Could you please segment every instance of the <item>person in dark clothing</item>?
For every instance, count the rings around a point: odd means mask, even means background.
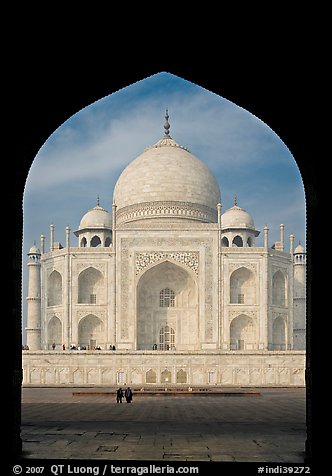
[[[132,399],[133,393],[130,387],[128,387],[125,392],[125,396],[126,400],[127,403],[131,403]]]
[[[121,387],[117,390],[116,397],[117,395],[117,403],[122,403],[123,393],[123,391]]]

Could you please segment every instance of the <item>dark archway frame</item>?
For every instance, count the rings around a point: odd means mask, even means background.
[[[199,61],[184,63],[182,57],[177,65],[171,55],[161,55],[169,58],[152,62],[141,59],[137,68],[132,61],[127,61],[127,70],[122,62],[114,58],[111,64],[103,62],[105,70],[100,71],[95,64],[93,77],[85,74],[89,68],[86,56],[79,65],[76,61],[71,68],[67,63],[54,74],[48,75],[47,79],[40,73],[53,58],[29,56],[29,68],[22,74],[18,57],[17,68],[10,71],[16,81],[8,91],[12,100],[6,117],[10,132],[6,137],[9,152],[6,165],[6,173],[11,185],[5,205],[11,228],[12,246],[6,256],[7,260],[9,293],[6,301],[7,307],[8,336],[6,349],[9,357],[9,377],[11,416],[8,426],[11,430],[10,446],[9,450],[15,461],[22,456],[22,444],[20,436],[22,367],[21,360],[21,262],[23,227],[22,203],[25,181],[34,158],[47,139],[64,121],[84,107],[122,88],[156,73],[166,71],[191,81],[224,97],[254,114],[270,126],[289,148],[299,167],[305,188],[307,221],[307,288],[307,365],[306,369],[307,399],[307,426],[306,459],[308,464],[312,461],[313,405],[313,395],[322,393],[318,388],[321,384],[316,377],[314,390],[312,377],[319,364],[313,357],[316,344],[314,338],[319,321],[311,318],[314,309],[319,310],[319,293],[317,279],[319,275],[319,231],[321,227],[319,208],[322,189],[320,185],[325,172],[320,166],[320,158],[315,156],[313,131],[317,116],[314,102],[318,91],[313,89],[312,78],[307,79],[305,67],[295,63],[293,67],[287,65],[287,74],[278,73],[265,58],[255,62],[251,56],[250,75],[245,76],[243,67],[240,75],[236,68],[223,66],[209,61]],[[319,358],[323,360],[323,350],[319,349]]]

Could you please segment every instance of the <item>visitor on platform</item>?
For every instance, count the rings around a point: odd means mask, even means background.
[[[121,387],[117,390],[116,397],[117,395],[117,403],[122,403],[123,393],[123,391]]]
[[[131,403],[133,395],[133,393],[130,387],[128,387],[125,392],[125,396],[126,400],[127,403]]]

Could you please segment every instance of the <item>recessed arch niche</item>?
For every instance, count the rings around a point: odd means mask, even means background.
[[[136,294],[137,338],[137,350],[153,349],[155,345],[162,350],[166,350],[164,346],[160,346],[160,333],[167,325],[174,330],[174,344],[173,349],[179,350],[183,349],[192,350],[196,349],[198,344],[198,294],[196,282],[190,271],[170,261],[164,261],[147,270],[140,278],[137,285]],[[165,289],[174,299],[165,302],[173,305],[166,306],[162,298],[165,294]]]
[[[256,328],[255,323],[253,318],[244,314],[235,317],[231,322],[230,327],[230,346],[231,350],[252,350],[257,347],[256,342]]]
[[[57,350],[61,348],[62,342],[62,324],[60,319],[55,315],[49,320],[47,327],[47,343],[48,349],[51,349],[53,344],[55,344]]]
[[[78,346],[84,346],[90,349],[99,346],[104,349],[105,345],[105,326],[102,320],[98,317],[92,314],[88,314],[79,321],[78,328]]]

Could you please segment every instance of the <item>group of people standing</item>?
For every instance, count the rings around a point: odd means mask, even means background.
[[[124,397],[125,397],[127,403],[131,403],[133,397],[133,393],[130,387],[127,387],[125,391],[120,387],[117,391],[116,393],[116,397],[117,403],[122,403],[123,396]]]

